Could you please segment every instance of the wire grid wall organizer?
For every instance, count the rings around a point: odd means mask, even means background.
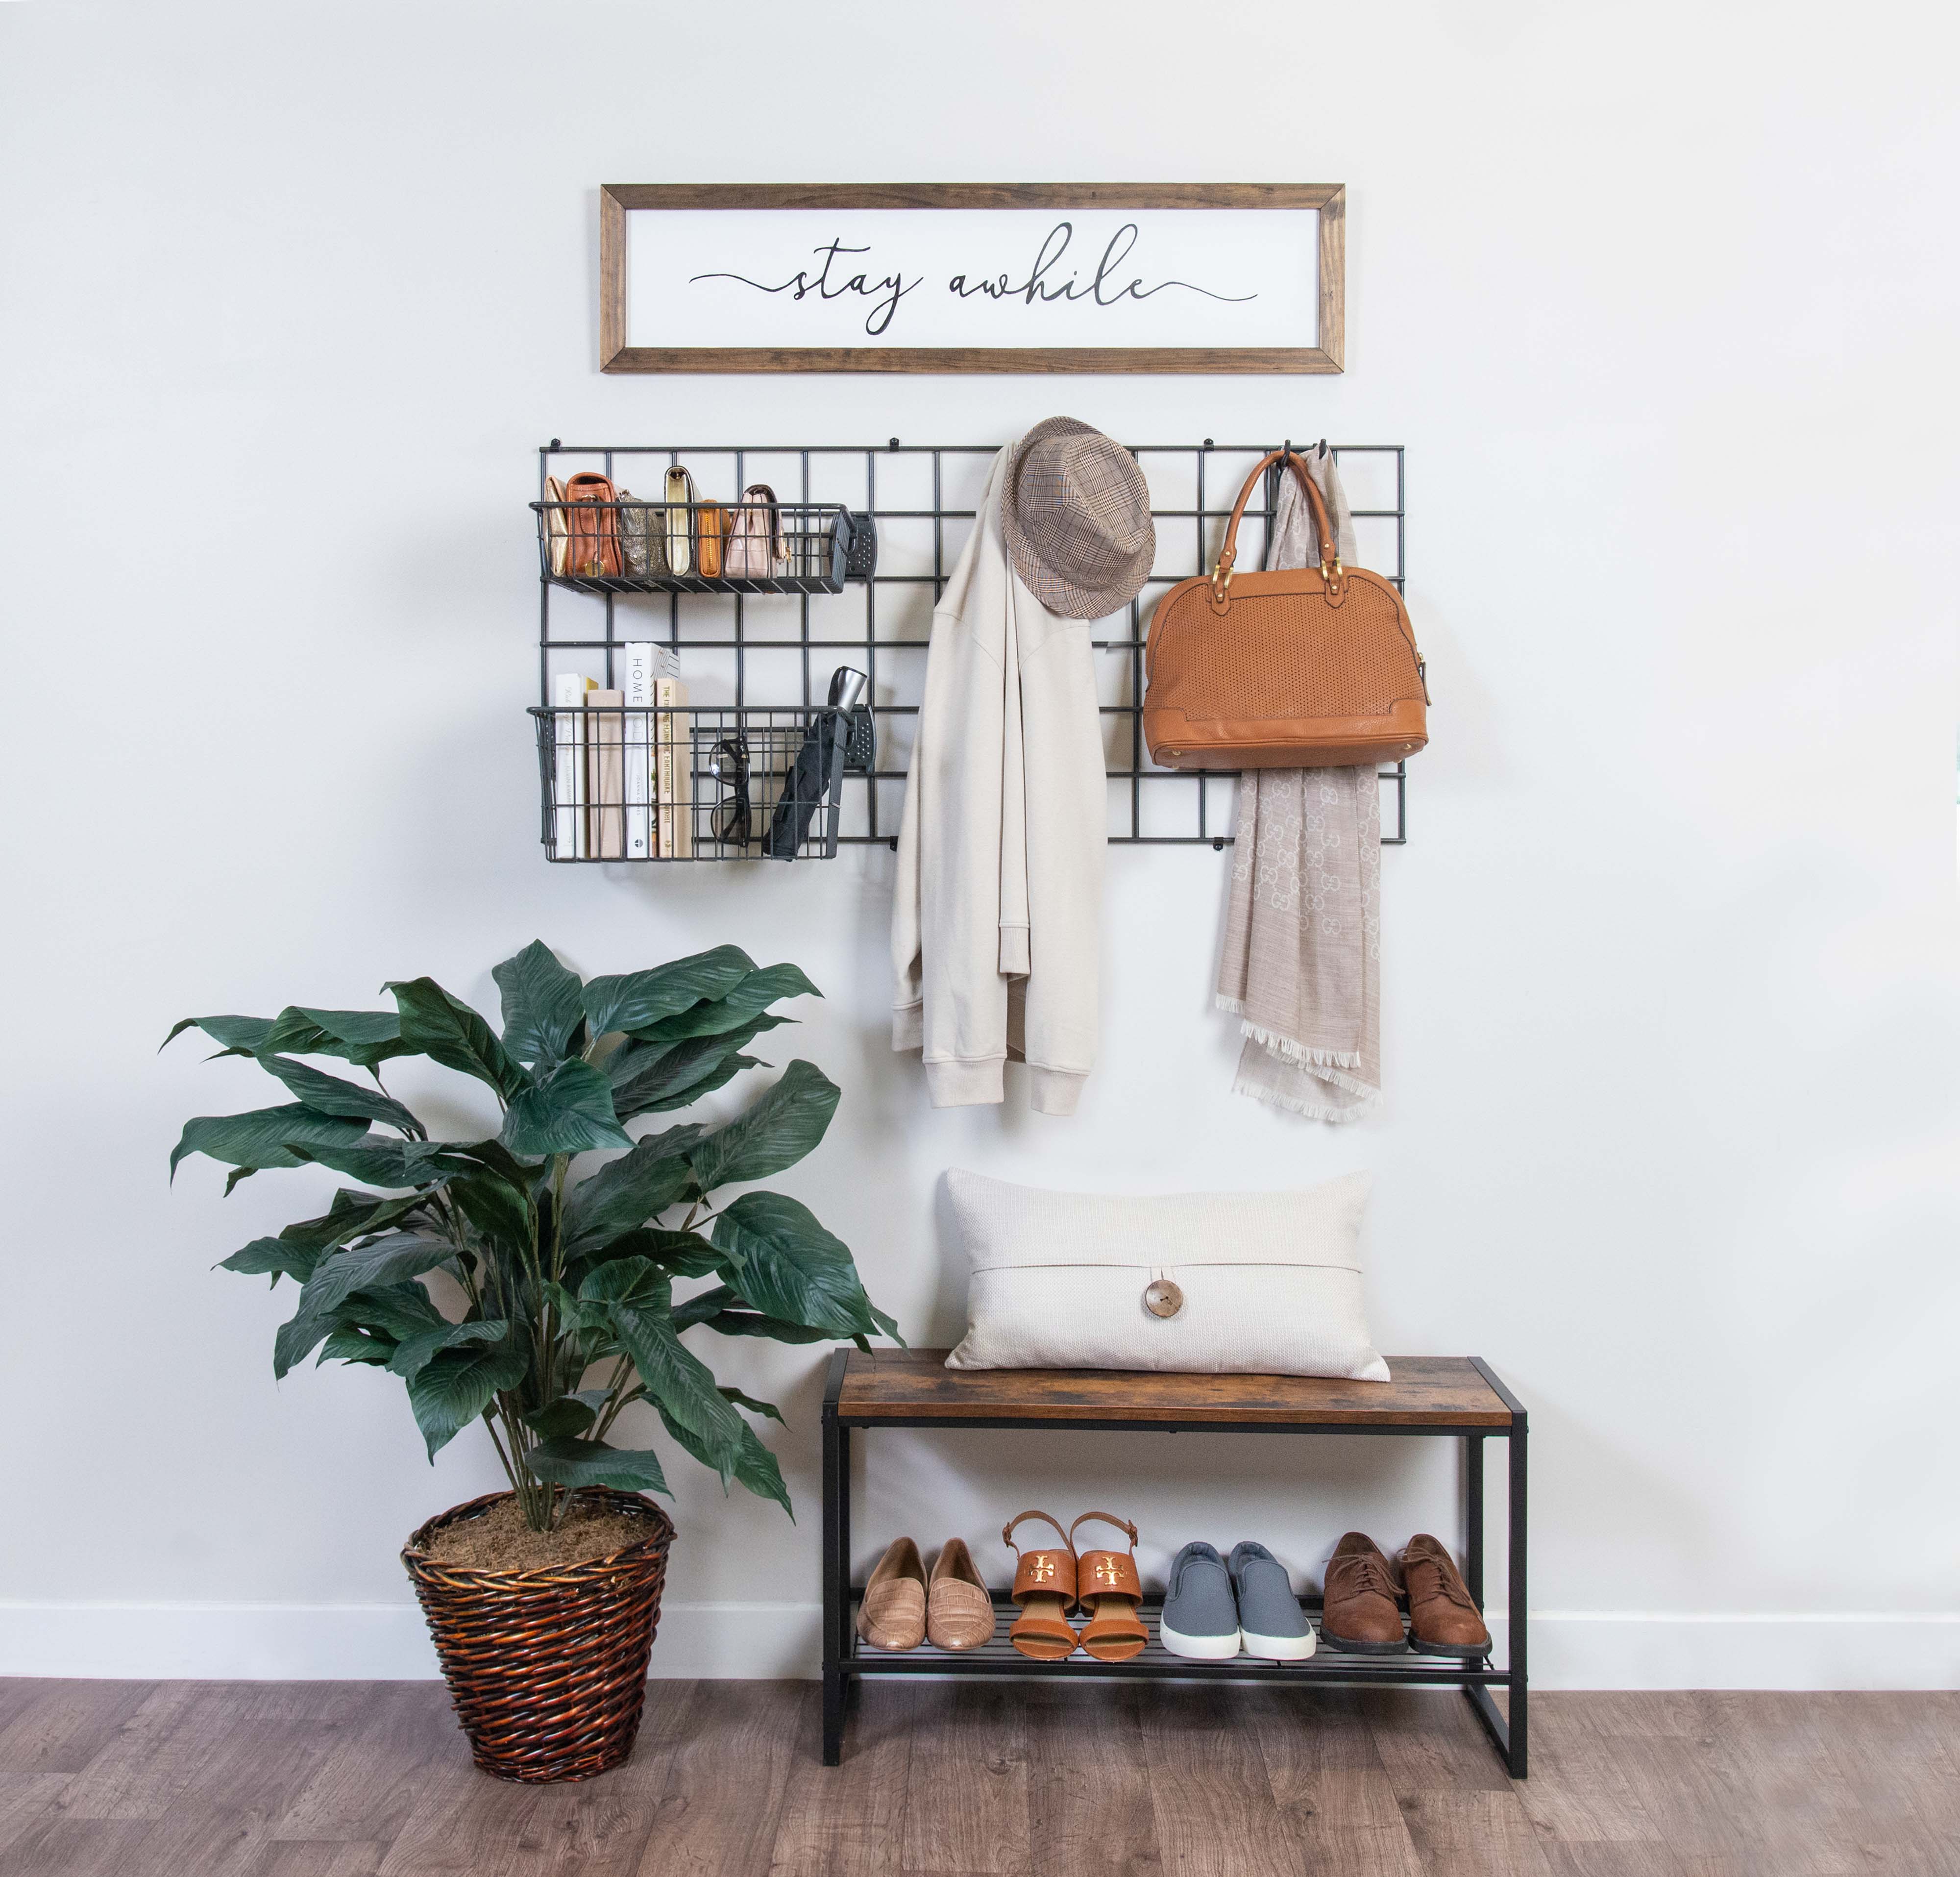
[[[612,690],[622,646],[651,638],[675,649],[692,717],[653,731],[684,753],[694,791],[692,851],[632,857],[714,860],[756,854],[764,833],[740,845],[712,838],[719,790],[699,729],[711,713],[721,740],[750,721],[817,723],[835,668],[848,665],[867,674],[870,748],[854,735],[836,800],[826,800],[800,854],[834,854],[838,844],[896,843],[933,614],[971,527],[998,444],[905,444],[895,437],[883,446],[546,446],[540,449],[536,515],[540,555],[539,744],[544,845],[553,860],[623,857],[560,839],[565,819],[554,816],[552,704],[555,678],[576,671]],[[1275,444],[1221,444],[1208,438],[1201,444],[1129,445],[1150,486],[1158,551],[1149,579],[1125,612],[1092,626],[1109,786],[1109,839],[1115,844],[1226,845],[1236,814],[1236,771],[1169,771],[1150,762],[1141,731],[1147,619],[1158,597],[1181,578],[1210,573],[1233,501],[1254,464]],[[547,537],[548,477],[597,469],[626,494],[626,484],[657,492],[675,463],[692,472],[700,504],[736,505],[752,483],[768,483],[798,529],[868,517],[876,535],[876,562],[870,578],[780,584],[736,578],[597,579],[553,571]],[[1382,571],[1402,590],[1406,576],[1405,451],[1401,444],[1332,445],[1354,510],[1360,564]],[[1246,510],[1239,564],[1253,567],[1262,558],[1281,483],[1276,467]],[[1407,841],[1407,771],[1402,763],[1382,769],[1384,845]],[[756,776],[764,797],[794,785]]]

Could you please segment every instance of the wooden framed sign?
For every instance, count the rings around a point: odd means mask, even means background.
[[[1344,356],[1344,190],[1341,185],[604,185],[600,196],[601,367],[608,373],[796,371],[1339,373]]]

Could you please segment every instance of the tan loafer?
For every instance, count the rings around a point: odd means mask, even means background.
[[[917,1647],[926,1634],[927,1580],[918,1548],[911,1537],[900,1537],[889,1545],[867,1581],[857,1619],[858,1634],[871,1647],[903,1652]]]
[[[937,1558],[928,1582],[926,1607],[926,1634],[934,1646],[950,1651],[972,1650],[992,1639],[996,1618],[991,1595],[978,1573],[964,1541],[955,1537],[947,1541]]]

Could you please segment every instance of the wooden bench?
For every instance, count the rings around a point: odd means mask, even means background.
[[[1071,1676],[1290,1682],[1319,1685],[1460,1686],[1484,1722],[1513,1778],[1526,1776],[1526,1414],[1522,1405],[1481,1358],[1390,1357],[1388,1383],[1281,1376],[1046,1370],[949,1371],[944,1350],[836,1351],[829,1372],[822,1417],[823,1449],[824,1764],[840,1763],[849,1685],[869,1676]],[[1343,1654],[1324,1646],[1304,1662],[1197,1662],[1171,1655],[1154,1637],[1161,1599],[1146,1598],[1141,1612],[1153,1640],[1138,1657],[1109,1664],[1080,1656],[1039,1665],[1021,1656],[1005,1640],[1012,1608],[1004,1591],[994,1596],[1001,1616],[992,1640],[970,1652],[884,1652],[861,1648],[854,1618],[862,1589],[851,1584],[851,1436],[853,1430],[882,1427],[1430,1436],[1462,1442],[1465,1482],[1464,1576],[1481,1607],[1484,1595],[1484,1441],[1508,1442],[1508,1623],[1503,1668],[1411,1653],[1404,1659]],[[1492,1700],[1492,1688],[1507,1691],[1504,1711]]]

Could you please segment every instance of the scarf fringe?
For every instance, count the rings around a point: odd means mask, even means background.
[[[1245,1001],[1220,995],[1217,998],[1217,1008],[1241,1017],[1241,1033],[1278,1058],[1293,1064],[1321,1070],[1361,1068],[1362,1056],[1359,1051],[1334,1051],[1310,1047],[1245,1018]],[[1326,1078],[1359,1091],[1367,1091],[1368,1085],[1333,1075]]]
[[[1235,1077],[1232,1092],[1306,1118],[1338,1124],[1350,1122],[1364,1118],[1380,1106],[1380,1091],[1367,1090],[1344,1078],[1338,1078],[1341,1086],[1364,1097],[1344,1107],[1288,1095],[1270,1086],[1253,1083],[1242,1075]]]

